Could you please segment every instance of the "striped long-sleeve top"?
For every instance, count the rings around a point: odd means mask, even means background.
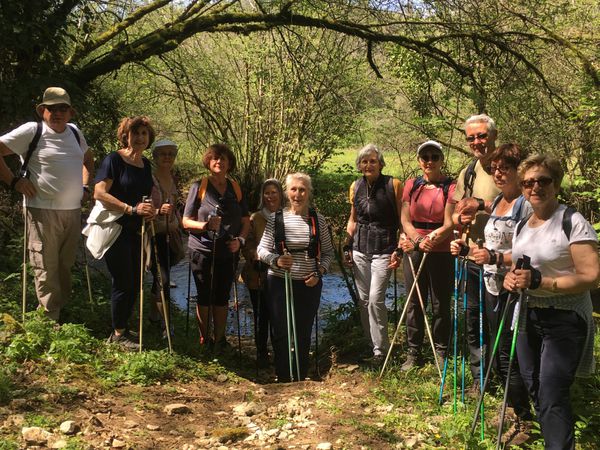
[[[310,236],[309,217],[297,215],[290,212],[289,209],[284,209],[283,216],[285,231],[286,245],[293,257],[293,265],[291,271],[292,279],[300,280],[304,279],[312,272],[316,270],[315,258],[309,258],[306,251],[302,252],[296,251],[308,248]],[[274,264],[279,255],[275,248],[275,212],[269,216],[266,227],[257,250],[259,258],[270,266],[269,274],[284,278],[284,271]],[[333,247],[326,220],[322,214],[318,213],[319,231],[321,246],[320,264],[327,272],[333,259]]]

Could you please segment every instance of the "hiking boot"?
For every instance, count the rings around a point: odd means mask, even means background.
[[[505,429],[507,424],[511,424],[517,421],[517,417],[513,408],[509,406],[506,407],[504,423],[505,421]],[[488,426],[496,430],[497,430],[499,425],[500,419],[501,410],[494,416],[489,422]]]
[[[421,367],[422,365],[421,357],[419,353],[414,351],[409,351],[406,358],[405,362],[401,366],[400,370],[406,372],[411,370],[415,368]]]
[[[365,363],[372,367],[378,368],[382,366],[385,360],[385,355],[380,353],[378,353],[368,358],[364,359]]]
[[[118,335],[113,331],[107,340],[107,344],[116,344],[123,348],[124,350],[128,350],[133,351],[139,350],[139,343],[133,338],[127,330],[123,334]]]
[[[502,437],[502,441],[507,445],[514,446],[520,446],[527,443],[532,441],[532,425],[530,421],[527,421],[520,418],[517,418],[513,425],[509,429]]]
[[[227,341],[225,337],[214,343],[214,353],[217,355],[221,355],[227,353],[231,350],[231,346],[230,345]]]

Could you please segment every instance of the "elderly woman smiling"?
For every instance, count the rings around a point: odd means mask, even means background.
[[[533,214],[519,223],[514,235],[512,257],[513,262],[524,255],[531,257],[531,269],[514,269],[506,274],[503,285],[509,291],[527,290],[526,326],[518,335],[517,352],[522,377],[532,398],[547,449],[574,449],[574,421],[570,399],[570,388],[576,375],[586,375],[592,371],[594,326],[589,290],[595,287],[600,273],[596,233],[582,215],[559,203],[557,197],[564,173],[559,161],[545,155],[535,155],[522,162],[518,169],[524,196],[532,206]]]

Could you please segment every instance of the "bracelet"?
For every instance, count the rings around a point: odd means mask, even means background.
[[[132,216],[136,216],[138,215],[137,210],[137,205],[131,208],[131,214]]]
[[[322,276],[320,272],[319,271],[316,271],[312,272],[310,276],[313,277],[320,278],[318,279],[322,278]]]
[[[496,264],[499,268],[503,266],[504,266],[504,254],[500,252],[498,252],[497,255],[497,260]]]
[[[553,278],[552,281],[552,289],[551,287],[552,292],[556,292],[558,291],[557,284],[557,278]]]
[[[420,237],[413,241],[414,245],[414,251],[419,251],[419,245],[423,240],[424,238],[422,237]]]
[[[16,185],[21,178],[21,177],[14,176],[10,183],[10,188],[11,190],[15,190]]]
[[[89,194],[91,193],[91,190],[89,185],[88,184],[84,184],[83,187],[83,191]]]

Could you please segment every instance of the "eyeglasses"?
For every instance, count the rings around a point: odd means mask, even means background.
[[[473,142],[477,139],[482,140],[487,138],[488,137],[488,133],[479,133],[475,135],[470,135],[466,136],[466,141],[469,142]]]
[[[442,155],[435,153],[437,154],[429,154],[431,155],[425,154],[419,155],[419,158],[425,162],[430,162],[428,161],[436,162],[440,161],[442,157]]]
[[[66,112],[71,108],[69,105],[64,104],[60,104],[58,105],[46,105],[44,106],[48,111],[52,113],[57,112],[65,113]]]
[[[492,165],[491,164],[490,169],[491,174],[493,174],[497,171],[501,174],[503,175],[507,173],[512,168],[509,166],[498,166]]]
[[[177,152],[160,152],[156,154],[158,158],[159,157],[163,157],[164,158],[169,157],[174,158],[177,156]]]
[[[538,183],[540,187],[546,187],[550,185],[553,181],[553,179],[549,177],[541,177],[537,179],[534,179],[524,180],[520,183],[522,187],[527,189],[531,189],[536,185],[534,184]]]

